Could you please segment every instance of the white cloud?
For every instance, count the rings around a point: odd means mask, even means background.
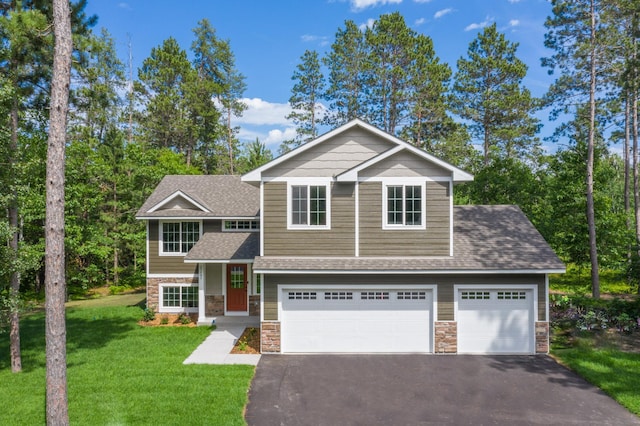
[[[425,23],[426,22],[425,18],[419,18],[418,20],[417,18],[414,24],[417,26],[419,26]]]
[[[234,122],[241,125],[245,124],[252,125],[290,125],[290,121],[284,118],[292,111],[288,103],[277,103],[269,102],[259,98],[243,98],[241,101],[246,104],[248,108],[244,112],[242,116],[234,119]]]
[[[469,31],[481,28],[483,28],[490,24],[493,20],[493,18],[489,17],[488,16],[485,20],[479,23],[473,23],[465,27],[464,31]]]
[[[510,2],[508,3],[516,4],[514,3],[518,3],[522,0],[507,0]]]
[[[314,42],[318,42],[319,45],[324,46],[328,44],[329,42],[328,37],[324,36],[319,36],[307,34],[301,36],[301,40],[304,42],[308,42],[309,43]]]
[[[513,27],[518,26],[520,25],[520,21],[516,19],[513,19],[509,21],[509,26]]]
[[[370,7],[375,7],[384,5],[389,4],[397,4],[402,3],[402,0],[351,0],[351,6],[354,11],[360,11]]]
[[[362,31],[364,31],[368,28],[372,28],[375,21],[375,19],[371,18],[367,20],[366,23],[359,25],[359,29]]]
[[[438,11],[434,14],[434,18],[437,19],[442,17],[453,12],[455,10],[451,8],[447,8]]]
[[[429,3],[433,0],[414,0],[415,3],[424,4]]]
[[[294,127],[288,127],[283,130],[279,129],[273,129],[269,131],[266,137],[263,142],[269,147],[275,147],[279,145],[284,141],[294,139],[296,136],[296,131]]]
[[[122,9],[128,10],[132,10],[132,8],[128,3],[124,2],[120,2],[119,4],[118,2],[118,7]]]

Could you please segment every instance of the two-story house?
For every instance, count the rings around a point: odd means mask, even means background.
[[[220,315],[260,315],[262,353],[364,352],[369,353],[548,353],[548,274],[564,272],[564,265],[517,206],[453,206],[453,185],[474,179],[470,174],[360,120],[354,120],[242,176],[167,176],[138,212],[137,218],[147,220],[147,304],[160,312],[198,312],[199,323],[207,324]]]

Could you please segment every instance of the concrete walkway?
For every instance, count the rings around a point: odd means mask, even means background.
[[[259,354],[231,354],[230,352],[237,341],[247,327],[259,327],[259,317],[248,316],[236,317],[223,316],[215,319],[216,328],[194,351],[182,364],[236,364],[257,365],[261,355]]]

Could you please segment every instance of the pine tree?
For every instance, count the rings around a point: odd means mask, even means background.
[[[470,121],[469,129],[473,138],[482,141],[485,166],[489,164],[492,155],[514,158],[535,157],[539,142],[535,136],[539,128],[539,121],[531,115],[537,106],[529,91],[521,84],[527,72],[527,66],[516,56],[517,44],[508,41],[502,33],[498,32],[496,23],[484,29],[470,44],[466,58],[460,58],[457,63],[458,70],[455,74],[451,102],[452,111],[462,118]]]

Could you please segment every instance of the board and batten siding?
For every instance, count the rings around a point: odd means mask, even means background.
[[[148,228],[149,232],[148,239],[149,239],[148,254],[148,272],[151,274],[192,274],[196,275],[198,273],[197,264],[190,264],[184,263],[184,256],[160,256],[160,233],[158,220],[149,220],[149,224]],[[208,232],[221,232],[221,220],[205,220],[203,223],[203,233]],[[171,221],[169,218],[165,221]]]
[[[426,230],[393,230],[383,229],[382,224],[383,182],[363,182],[359,184],[359,232],[359,246],[360,256],[450,256],[450,224],[451,216],[448,182],[426,181]]]
[[[347,287],[354,285],[370,285],[394,287],[401,287],[405,285],[437,285],[437,316],[436,321],[454,321],[454,285],[474,284],[492,287],[503,286],[507,290],[512,285],[537,285],[538,299],[538,321],[545,321],[546,305],[547,301],[544,274],[520,274],[460,275],[415,275],[411,274],[357,275],[350,274],[346,275],[291,275],[266,275],[264,289],[264,319],[270,321],[278,321],[278,285],[310,285],[316,288],[320,288],[324,285],[343,285]]]
[[[264,210],[262,227],[264,235],[264,256],[355,256],[355,197],[353,184],[333,184],[331,188],[331,229],[305,230],[287,230],[287,182],[270,182],[264,184]]]
[[[303,152],[286,161],[265,171],[262,177],[308,177],[335,176],[360,164],[395,146],[379,136],[358,127],[354,127]]]

